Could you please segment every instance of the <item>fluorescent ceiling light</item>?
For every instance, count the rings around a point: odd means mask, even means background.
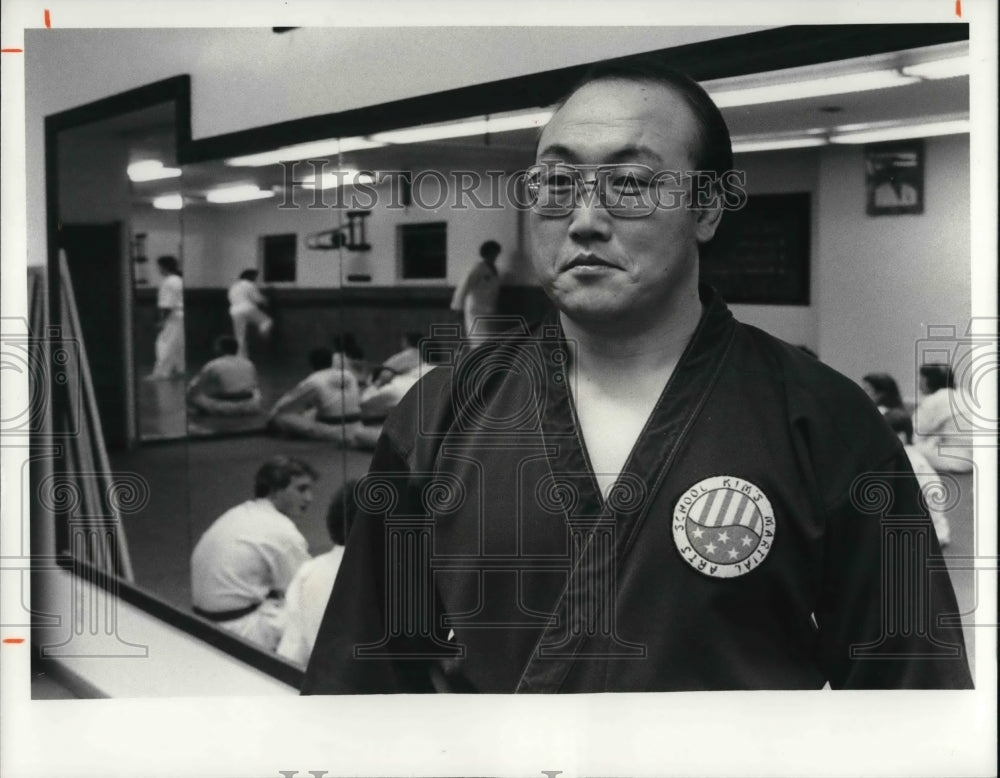
[[[857,144],[906,139],[920,138],[954,134],[970,133],[970,123],[968,119],[951,119],[949,120],[903,125],[876,126],[865,129],[857,129],[837,128],[830,137],[830,142],[841,144]]]
[[[339,187],[345,185],[354,186],[360,184],[375,184],[375,176],[369,171],[362,172],[355,169],[344,169],[336,171],[322,172],[318,188],[323,190]],[[315,175],[309,175],[297,182],[304,188],[311,189],[317,189]]]
[[[895,70],[877,70],[857,73],[743,88],[713,91],[710,84],[707,88],[713,100],[719,108],[749,105],[865,91],[906,85],[920,81],[914,76],[907,76]]]
[[[145,160],[130,164],[127,168],[127,172],[129,179],[133,182],[144,182],[170,178],[179,177],[182,172],[180,168],[166,168],[160,160]]]
[[[942,79],[969,75],[970,61],[968,55],[942,59],[905,66],[901,70],[906,76],[914,76],[925,79]]]
[[[553,115],[551,110],[518,115],[495,117],[484,117],[472,120],[446,124],[422,126],[373,134],[370,138],[386,144],[402,144],[423,142],[443,139],[465,137],[524,129],[540,128],[546,124]]]
[[[288,146],[270,151],[227,159],[224,163],[230,166],[245,166],[256,167],[308,159],[336,158],[340,153],[379,147],[385,144],[361,137],[348,137],[346,138],[334,138]]]
[[[157,209],[168,210],[179,210],[183,208],[183,199],[180,193],[172,193],[155,197],[152,202],[153,207]]]
[[[748,153],[773,150],[793,149],[826,145],[827,141],[825,137],[821,135],[807,137],[772,137],[734,137],[732,141],[733,153]]]
[[[234,203],[269,198],[275,196],[272,190],[260,190],[255,184],[238,185],[222,187],[206,192],[206,199],[212,203]]]

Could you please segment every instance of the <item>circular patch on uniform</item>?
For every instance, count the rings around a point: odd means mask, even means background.
[[[673,517],[673,536],[679,553],[693,568],[706,575],[718,578],[732,578],[751,572],[766,558],[773,544],[775,523],[772,507],[767,497],[754,483],[732,476],[717,476],[702,480],[685,491],[676,504]]]

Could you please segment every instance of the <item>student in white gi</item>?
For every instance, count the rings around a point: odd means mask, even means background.
[[[159,331],[156,339],[155,348],[156,364],[147,380],[156,380],[182,376],[185,371],[185,354],[183,304],[183,283],[177,259],[172,256],[160,256],[157,261],[158,269],[162,279],[158,290],[157,301]]]
[[[950,544],[950,524],[947,517],[934,503],[933,496],[939,489],[941,483],[934,468],[923,454],[912,444],[913,430],[912,421],[908,413],[903,408],[892,408],[883,413],[885,420],[897,434],[904,446],[904,450],[919,483],[940,544],[942,548]]]
[[[327,530],[334,545],[331,550],[312,559],[302,565],[289,586],[286,595],[286,628],[277,649],[278,654],[302,665],[307,663],[312,652],[323,616],[339,570],[346,543],[357,507],[354,491],[357,480],[348,480],[332,497],[327,516]]]
[[[914,412],[914,425],[913,444],[937,471],[964,473],[972,470],[971,438],[961,431],[959,422],[956,418],[956,402],[960,399],[952,371],[946,365],[923,365],[919,371],[920,392],[924,395]]]
[[[383,420],[388,413],[417,381],[421,375],[418,345],[421,337],[420,333],[408,333],[403,340],[403,350],[393,355],[387,359],[373,371],[372,380],[363,390],[360,397],[362,414],[368,423]]]
[[[272,651],[276,649],[285,627],[285,591],[300,566],[310,559],[307,543],[294,522],[304,517],[313,499],[314,470],[304,461],[277,455],[264,463],[255,476],[254,498],[227,511],[212,524],[195,546],[191,559],[192,595],[195,613],[244,638]]]
[[[879,411],[884,415],[889,411],[895,409],[904,410],[904,404],[897,383],[893,377],[886,373],[869,373],[862,378],[862,387],[875,404]]]
[[[261,306],[266,305],[266,299],[255,284],[258,274],[257,269],[247,269],[242,272],[239,278],[228,290],[229,311],[233,326],[234,335],[238,344],[238,352],[240,356],[247,357],[246,334],[249,323],[255,325],[261,336],[268,337],[274,321],[261,310]]]
[[[496,267],[496,262],[501,250],[500,244],[492,239],[483,243],[480,248],[481,261],[473,267],[463,281],[456,289],[451,302],[451,310],[463,313],[466,337],[472,336],[475,322],[478,317],[496,315],[500,288],[499,276]],[[477,329],[475,334],[482,334],[481,330]]]
[[[330,348],[320,347],[309,352],[309,361],[314,371],[277,401],[269,414],[268,424],[271,429],[297,437],[336,441],[350,446],[361,428],[360,404],[358,383],[353,371],[346,367],[343,355],[338,354],[336,360]]]
[[[256,368],[250,360],[237,354],[238,344],[233,336],[223,335],[216,340],[215,347],[218,356],[205,364],[188,386],[188,402],[193,411],[216,416],[235,416],[252,415],[261,411],[261,397]]]

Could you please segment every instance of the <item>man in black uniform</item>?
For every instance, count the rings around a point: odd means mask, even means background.
[[[692,170],[722,182],[733,165],[728,129],[710,98],[688,78],[668,71],[597,70],[562,103],[539,139],[538,164],[528,174],[530,244],[536,271],[559,315],[534,331],[515,331],[482,349],[455,349],[406,396],[388,421],[357,499],[362,508],[307,672],[303,693],[375,693],[432,691],[559,692],[853,688],[963,688],[972,686],[961,631],[941,621],[958,610],[933,530],[903,449],[860,388],[799,350],[735,320],[716,293],[698,283],[698,255],[723,218],[724,191],[699,200],[691,183]]]

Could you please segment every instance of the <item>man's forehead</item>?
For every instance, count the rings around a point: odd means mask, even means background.
[[[696,127],[694,117],[685,100],[667,85],[652,82],[617,79],[603,79],[585,85],[572,94],[557,111],[541,134],[538,149],[540,159],[547,155],[568,156],[601,149],[609,153],[635,152],[624,156],[649,156],[672,157],[690,150]]]

